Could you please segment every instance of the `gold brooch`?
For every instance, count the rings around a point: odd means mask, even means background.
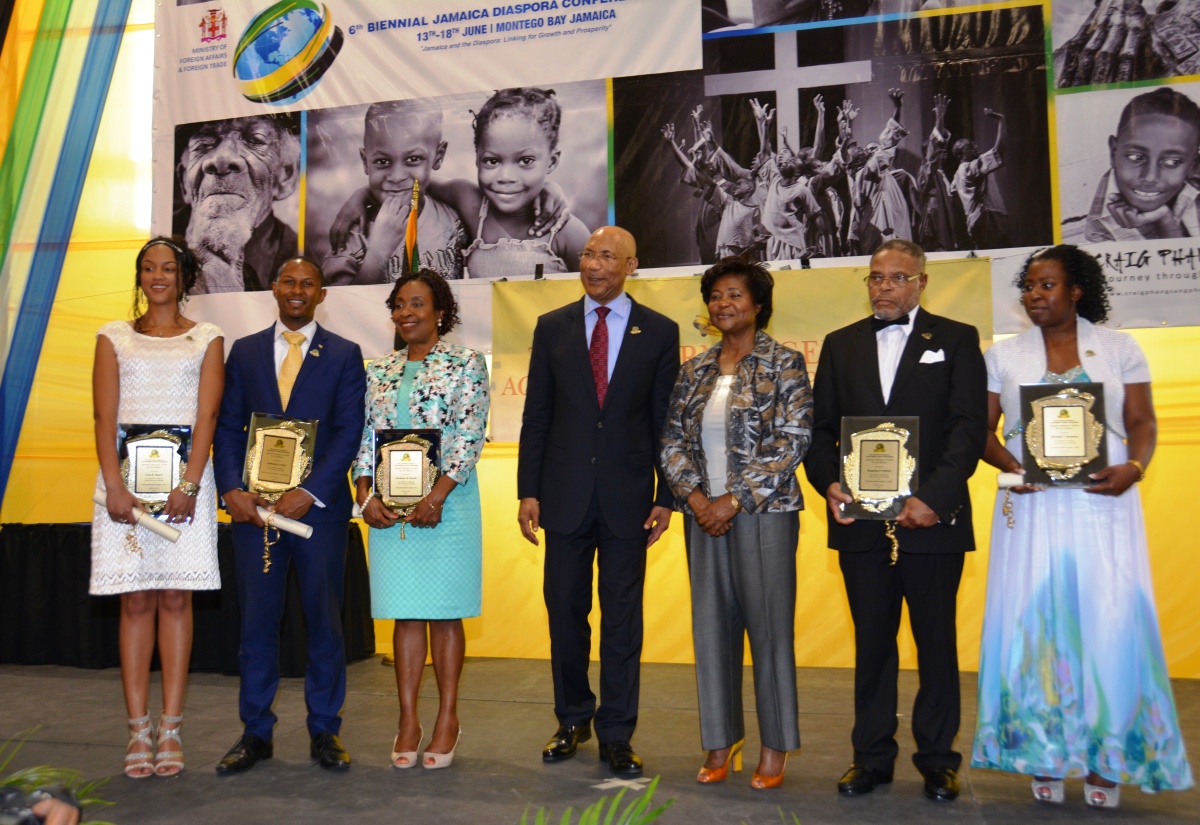
[[[636,326],[635,326],[631,328],[630,333],[632,335],[640,334],[641,332],[640,328]]]

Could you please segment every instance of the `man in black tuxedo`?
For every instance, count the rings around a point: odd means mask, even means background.
[[[609,226],[594,231],[581,255],[581,277],[586,297],[540,317],[533,338],[520,442],[518,471],[519,521],[524,538],[536,545],[539,526],[546,531],[544,593],[549,619],[557,730],[543,752],[544,762],[557,762],[573,756],[579,743],[590,738],[593,719],[600,744],[600,757],[615,774],[640,776],[643,764],[630,745],[637,719],[643,625],[642,600],[647,550],[668,527],[673,502],[657,459],[659,438],[679,366],[679,332],[676,322],[635,302],[624,292],[625,279],[637,269],[635,240],[625,229]],[[588,681],[592,568],[598,555],[601,620],[599,708]]]
[[[897,640],[902,602],[907,602],[918,658],[920,686],[913,709],[914,763],[924,776],[924,794],[938,801],[958,797],[957,771],[962,756],[952,748],[961,718],[956,639],[956,596],[966,552],[975,549],[967,482],[983,453],[987,429],[986,372],[976,328],[919,309],[920,296],[927,284],[924,250],[907,240],[890,240],[875,251],[866,281],[874,315],[827,335],[821,352],[814,387],[814,432],[805,470],[812,485],[826,495],[830,511],[828,545],[838,552],[854,625],[856,646],[854,761],[837,785],[841,794],[862,794],[891,781],[896,754],[898,653]],[[846,416],[919,416],[918,487],[895,520],[900,557],[893,566],[884,521],[845,518],[841,507],[853,500],[839,484],[841,417]]]
[[[365,374],[360,346],[320,327],[315,320],[316,308],[325,298],[323,273],[316,263],[306,258],[291,258],[281,265],[271,286],[278,305],[278,319],[271,327],[235,341],[226,363],[225,389],[214,439],[214,467],[219,492],[232,519],[235,569],[241,614],[239,714],[245,731],[215,769],[219,775],[240,772],[273,755],[274,701],[278,687],[280,630],[289,565],[295,564],[307,634],[308,661],[305,686],[311,756],[324,768],[347,769],[351,760],[338,739],[346,687],[346,661],[341,621],[348,526],[353,501],[347,473],[360,444],[364,420]],[[310,473],[298,488],[284,493],[273,506],[242,484],[248,423],[255,412],[319,420]],[[313,527],[310,539],[280,532],[278,543],[270,548],[272,563],[264,573],[264,532],[259,505]]]

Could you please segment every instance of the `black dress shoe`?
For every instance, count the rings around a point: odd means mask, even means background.
[[[311,737],[310,756],[318,761],[321,767],[329,769],[340,770],[348,769],[351,763],[351,758],[335,734],[324,732]]]
[[[560,725],[553,737],[546,745],[542,753],[543,762],[558,762],[571,758],[575,754],[579,744],[588,741],[591,737],[590,724],[581,726],[569,725]]]
[[[249,733],[245,733],[225,755],[216,767],[217,774],[226,775],[246,771],[259,761],[272,758],[273,754],[273,742]]]
[[[936,768],[925,772],[924,791],[925,796],[936,801],[953,801],[959,796],[959,784],[955,770],[950,768]]]
[[[863,764],[856,763],[851,765],[838,782],[838,790],[841,795],[859,795],[869,793],[878,785],[891,783],[893,779],[892,775],[883,773]]]
[[[599,750],[600,761],[606,763],[614,774],[622,776],[641,776],[643,771],[643,763],[633,750],[629,742],[624,740],[601,744]]]

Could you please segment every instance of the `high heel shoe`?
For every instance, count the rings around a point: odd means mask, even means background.
[[[1032,792],[1035,799],[1040,802],[1051,804],[1062,804],[1065,796],[1063,779],[1044,778],[1034,777],[1031,781]]]
[[[391,763],[394,768],[399,769],[409,769],[415,766],[418,762],[418,754],[423,736],[423,729],[419,724],[419,732],[418,745],[415,750],[401,752],[394,749],[398,747],[399,733],[395,737],[393,745],[393,750],[391,754]]]
[[[152,740],[154,730],[150,722],[150,716],[148,711],[143,717],[128,720],[130,737],[124,761],[124,774],[131,779],[145,779],[154,775],[153,752],[154,746]],[[143,751],[130,751],[137,743],[146,746],[147,750]],[[135,726],[146,725],[140,729]]]
[[[761,775],[755,770],[750,784],[753,789],[761,790],[778,788],[782,785],[788,754],[784,754],[784,762],[779,774],[770,776],[765,776]]]
[[[434,753],[427,750],[424,755],[423,767],[430,770],[439,769],[450,767],[453,762],[457,747],[461,738],[461,726],[458,731],[454,745],[448,753]]]
[[[718,768],[712,769],[702,766],[697,776],[697,782],[705,784],[724,781],[727,777],[730,764],[732,762],[734,772],[741,772],[743,763],[742,755],[744,739],[740,739],[731,746],[724,763]]]
[[[158,750],[155,756],[154,771],[155,775],[161,777],[170,777],[179,775],[185,767],[182,748],[181,731],[182,715],[176,716],[169,716],[164,713],[160,718],[158,730],[157,743]],[[175,750],[164,750],[164,743],[172,739],[179,743],[179,748]]]
[[[1085,780],[1084,793],[1085,802],[1089,807],[1097,808],[1118,809],[1120,802],[1120,785],[1109,787],[1094,785]]]

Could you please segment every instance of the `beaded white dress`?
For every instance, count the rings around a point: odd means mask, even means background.
[[[221,588],[217,556],[216,499],[211,461],[206,461],[192,524],[175,524],[183,534],[175,544],[140,527],[135,528],[136,549],[128,538],[132,526],[112,521],[105,507],[96,505],[92,525],[92,565],[89,593],[101,595],[160,589],[208,590]],[[197,412],[201,365],[210,342],[224,333],[212,323],[199,323],[182,336],[159,338],[136,333],[128,321],[113,321],[101,328],[98,334],[108,337],[116,352],[119,368],[120,396],[117,419],[119,423],[174,424],[194,426]],[[102,474],[96,485],[104,490]]]

